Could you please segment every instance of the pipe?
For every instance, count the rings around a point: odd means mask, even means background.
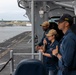
[[[54,2],[54,4],[55,4],[66,7],[73,8],[73,5],[66,4],[59,2]]]

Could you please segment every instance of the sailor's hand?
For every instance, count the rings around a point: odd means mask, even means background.
[[[47,42],[45,38],[43,41],[43,44],[47,44]]]
[[[34,48],[37,50],[41,49],[41,46],[38,46],[38,45]]]
[[[55,47],[57,48],[52,51],[52,55],[56,55],[58,52],[58,46]]]
[[[44,52],[42,49],[38,50],[42,53]]]

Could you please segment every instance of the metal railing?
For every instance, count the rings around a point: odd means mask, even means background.
[[[10,58],[12,58],[12,60],[10,62],[10,75],[12,75],[14,71],[14,56],[18,55],[16,56],[20,55],[18,56],[25,55],[29,55],[33,56],[31,55],[35,56],[38,55],[40,57],[37,59],[42,60],[42,55],[40,51],[37,53],[13,53],[13,50],[11,50],[10,53]],[[33,58],[31,57],[31,59],[35,59]]]
[[[15,70],[14,65],[15,64],[14,61],[14,56],[15,56],[28,55],[32,55],[30,56],[34,55],[32,56],[38,55],[40,57],[38,59],[42,61],[42,53],[40,51],[37,53],[13,53],[13,50],[10,50],[10,58],[6,63],[0,70],[0,72],[7,66],[10,61],[10,75],[12,75],[13,74]],[[52,75],[50,73],[50,69],[49,71],[49,75]],[[34,57],[33,59],[35,59]],[[32,57],[31,58],[32,60]]]
[[[12,75],[13,71],[14,71],[13,68],[14,67],[13,64],[13,59],[12,55],[13,57],[12,51],[13,53],[13,50],[9,51],[11,50],[9,48],[8,51],[4,51],[1,55],[0,57],[3,57],[4,56],[10,51],[10,58],[3,66],[0,70],[1,73],[10,62],[10,75]],[[12,68],[11,69],[11,67],[12,67]]]
[[[14,63],[15,65],[14,60],[14,56],[17,56],[15,55],[19,56],[24,55],[28,55],[29,57],[29,55],[33,56],[31,55],[35,56],[39,56],[38,59],[41,60],[42,60],[42,55],[40,51],[37,53],[13,53],[13,50],[10,50],[10,58],[4,65],[0,70],[0,73],[10,62],[10,75],[12,75],[14,71]],[[30,59],[36,59],[34,58],[30,57],[32,58]]]

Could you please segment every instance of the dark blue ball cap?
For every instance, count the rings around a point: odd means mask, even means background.
[[[63,14],[58,21],[60,23],[66,21],[71,25],[73,24],[73,17],[71,15],[67,14]]]

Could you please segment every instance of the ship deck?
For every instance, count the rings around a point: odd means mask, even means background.
[[[14,53],[31,53],[31,48],[32,50],[31,45],[32,45],[31,42],[28,41],[31,39],[31,31],[27,31],[29,32],[25,32],[10,39],[5,41],[5,42],[0,44],[0,55],[3,51],[4,52],[8,50],[9,47],[11,51],[11,49],[12,49]],[[16,69],[18,63],[23,59],[27,59],[31,58],[31,56],[27,56],[21,55],[23,56],[14,56],[14,69]],[[0,59],[0,70],[6,62],[10,59],[10,50],[7,54],[6,53],[4,57],[3,55]],[[8,64],[0,73],[0,75],[10,75],[10,64]]]

